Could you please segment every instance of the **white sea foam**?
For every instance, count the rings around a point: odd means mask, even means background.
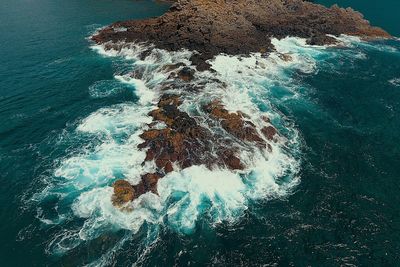
[[[138,60],[139,57],[141,53],[145,51],[148,47],[146,44],[142,43],[132,43],[128,44],[124,43],[120,43],[116,44],[112,44],[113,46],[114,47],[119,49],[106,49],[107,44],[105,45],[95,45],[91,46],[92,49],[101,55],[108,57],[114,57],[119,56],[123,57],[128,60]]]
[[[79,243],[95,238],[111,229],[128,229],[136,233],[144,223],[169,227],[181,233],[191,233],[195,228],[196,223],[203,214],[209,214],[211,224],[236,222],[254,200],[286,197],[299,182],[300,150],[301,142],[298,131],[276,108],[276,101],[282,101],[282,98],[299,98],[295,82],[291,77],[294,72],[311,73],[317,70],[317,59],[328,54],[324,47],[315,47],[306,45],[304,40],[295,37],[272,41],[278,51],[266,57],[256,53],[246,57],[219,55],[209,62],[217,73],[205,72],[197,73],[194,83],[202,84],[207,81],[204,89],[195,93],[181,92],[184,101],[180,108],[191,114],[201,111],[200,105],[212,99],[218,99],[232,112],[241,111],[249,115],[248,119],[260,129],[266,124],[262,117],[267,116],[280,131],[281,136],[274,141],[266,140],[273,151],[259,149],[248,144],[242,144],[240,157],[246,168],[242,171],[233,171],[223,168],[208,169],[204,166],[194,166],[181,170],[175,166],[174,170],[159,181],[158,188],[159,196],[149,192],[126,206],[132,209],[131,213],[114,208],[111,202],[112,189],[111,184],[116,179],[127,179],[133,184],[138,183],[141,175],[156,170],[153,161],[142,166],[146,152],[137,148],[141,141],[139,136],[151,121],[148,112],[153,109],[160,92],[160,84],[167,81],[169,73],[165,70],[164,66],[181,62],[190,66],[189,59],[192,53],[188,51],[170,52],[156,49],[144,59],[140,59],[140,55],[146,48],[144,44],[118,44],[117,50],[108,50],[103,46],[93,46],[99,53],[108,56],[118,56],[129,60],[132,64],[135,75],[125,74],[115,76],[116,81],[133,88],[139,100],[136,104],[128,103],[100,109],[81,121],[74,134],[89,138],[89,145],[85,145],[82,149],[63,159],[55,171],[56,182],[45,193],[55,193],[62,198],[72,198],[72,215],[85,219],[83,225],[79,228],[57,234],[49,246],[49,250],[62,253],[76,247]],[[203,115],[195,118],[202,126],[208,127]],[[275,96],[278,89],[286,91],[285,95]],[[290,56],[285,58],[282,53]]]
[[[81,194],[74,203],[72,207],[75,214],[76,215],[82,218],[87,218],[79,234],[81,239],[86,240],[95,237],[103,231],[97,231],[96,227],[100,229],[109,224],[136,232],[144,222],[159,223],[161,217],[157,214],[161,209],[159,198],[154,195],[149,194],[141,197],[139,201],[134,204],[134,212],[126,212],[115,208],[110,201],[113,191],[112,187],[105,187],[101,188],[96,188]]]
[[[394,86],[399,87],[400,87],[400,78],[392,78],[394,79],[390,79],[388,82]]]
[[[123,27],[115,27],[117,28],[113,28],[114,32],[126,32],[127,30],[127,28]]]
[[[358,47],[365,48],[373,50],[377,50],[382,52],[395,53],[400,53],[399,49],[386,43],[381,41],[385,39],[378,39],[371,42],[365,41],[355,36],[343,35],[343,34],[338,37],[332,36],[342,43],[343,46],[347,47],[356,48]]]
[[[103,98],[111,96],[122,92],[126,89],[122,84],[115,80],[99,80],[101,81],[97,81],[90,86],[88,88],[90,96],[94,98]]]
[[[157,99],[157,95],[155,91],[154,90],[150,90],[146,85],[144,81],[130,77],[129,75],[122,76],[118,75],[114,77],[122,83],[125,83],[133,85],[135,87],[135,91],[139,98],[139,101],[141,105],[153,104],[155,103]]]
[[[227,170],[215,170],[211,171],[201,166],[195,166],[169,174],[160,181],[159,191],[162,204],[175,192],[185,192],[186,196],[170,207],[163,207],[169,217],[178,230],[186,231],[193,228],[201,209],[202,204],[205,198],[212,203],[210,210],[223,211],[224,216],[215,216],[216,221],[221,221],[233,216],[228,215],[237,210],[244,210],[249,199],[263,198],[284,196],[290,187],[298,181],[294,177],[290,178],[288,183],[278,184],[276,179],[286,174],[295,176],[298,166],[298,162],[280,148],[281,143],[270,143],[273,148],[273,153],[262,151],[255,155],[243,152],[242,158],[248,167],[248,171],[242,176],[237,173]],[[207,95],[207,90],[196,96],[204,98],[216,97],[221,98],[228,109],[232,111],[242,111],[249,114],[256,124],[263,124],[259,117],[266,114],[259,111],[250,94],[254,90],[266,90],[260,85],[267,75],[273,75],[272,79],[282,75],[282,69],[296,65],[300,68],[307,67],[307,72],[314,68],[309,62],[304,65],[295,53],[291,62],[287,62],[274,55],[267,59],[263,58],[258,53],[252,56],[240,59],[237,57],[219,56],[211,62],[213,67],[217,72],[218,79],[228,84],[227,88],[223,91]],[[166,79],[164,74],[145,73],[147,69],[175,63],[186,58],[182,55],[173,61],[174,56],[158,56],[150,55],[146,61],[135,62],[144,70],[144,75],[147,79],[139,80],[128,75],[115,77],[122,82],[133,84],[139,97],[141,97],[140,106],[146,106],[155,102],[157,92],[153,86],[151,90],[147,85],[153,83],[152,79],[161,80]],[[123,126],[138,122],[134,110],[114,111],[104,110],[93,114],[83,121],[78,130],[93,133],[105,133],[110,136],[118,130],[125,130]],[[111,143],[99,144],[97,152],[115,150],[108,146],[117,146],[116,158],[128,156],[130,164],[124,161],[131,172],[124,172],[126,177],[137,176],[144,171],[140,164],[144,157],[143,152],[138,151],[134,146],[137,142],[130,143],[126,150],[124,148],[125,144]],[[87,207],[90,200],[95,200],[98,209],[111,207],[99,203],[99,198],[92,195],[104,194],[96,189],[85,193],[85,198],[80,197],[74,205],[75,211],[79,211],[80,206]],[[120,221],[129,221],[129,217],[136,213],[137,207],[127,216],[122,213],[127,218],[119,220],[115,218],[114,223],[128,228],[129,223],[123,224]],[[100,156],[105,160],[104,165],[119,166],[122,164],[112,160],[113,156],[108,157]],[[114,172],[102,170],[101,173],[106,173],[104,180],[110,179]],[[208,72],[199,78],[210,79]],[[75,160],[87,165],[85,161],[80,158]],[[250,87],[245,90],[240,87],[244,84]],[[244,177],[248,177],[248,183],[243,182]],[[225,185],[232,185],[227,192]],[[134,160],[132,154],[140,155]],[[155,51],[159,54],[163,54],[167,52]],[[143,203],[142,199],[133,203]],[[104,210],[100,214],[110,214]],[[223,202],[217,204],[216,198]],[[235,66],[226,69],[226,65]],[[183,52],[187,57],[191,54]],[[292,140],[294,144],[300,140]],[[126,155],[123,151],[131,151]],[[294,131],[293,137],[298,138]],[[81,215],[87,213],[77,212]],[[115,116],[116,111],[120,116]],[[107,216],[109,221],[112,216]],[[182,217],[179,221],[176,217]]]

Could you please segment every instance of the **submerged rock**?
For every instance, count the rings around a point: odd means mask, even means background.
[[[291,55],[287,54],[280,54],[282,53],[278,54],[279,58],[283,60],[284,61],[289,62],[287,61],[292,61],[293,59]]]

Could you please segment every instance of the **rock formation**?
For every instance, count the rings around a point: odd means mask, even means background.
[[[272,51],[271,37],[281,38],[292,36],[307,38],[309,43],[318,45],[335,43],[335,39],[326,35],[336,35],[345,34],[371,38],[391,36],[380,28],[370,26],[369,22],[365,20],[361,14],[349,8],[345,9],[340,8],[336,5],[330,8],[300,0],[177,0],[167,13],[160,17],[151,19],[117,22],[102,30],[91,39],[98,43],[125,41],[130,42],[137,41],[154,43],[157,47],[169,50],[178,50],[185,48],[200,53],[192,57],[192,62],[200,70],[206,69],[208,65],[205,61],[220,53],[233,54],[246,54],[252,52],[265,52]],[[126,31],[115,30],[125,28]]]
[[[173,4],[168,12],[161,17],[142,20],[133,20],[115,23],[103,29],[91,38],[98,44],[107,44],[106,49],[114,48],[119,41],[128,42],[148,42],[158,48],[175,51],[185,48],[192,51],[198,51],[190,59],[199,72],[210,68],[207,60],[221,53],[236,55],[254,52],[268,53],[274,50],[271,38],[283,38],[287,36],[294,36],[306,38],[308,43],[320,45],[336,43],[336,39],[329,36],[343,34],[354,35],[366,38],[391,37],[384,30],[370,25],[361,14],[349,8],[345,9],[334,6],[330,8],[300,0],[178,0]],[[180,94],[163,94],[160,98],[156,109],[150,112],[153,122],[140,136],[144,141],[138,148],[147,152],[143,164],[147,161],[154,161],[157,171],[145,174],[137,185],[131,185],[128,181],[118,180],[113,185],[114,189],[113,204],[119,207],[147,192],[157,193],[157,181],[176,168],[182,169],[195,165],[203,164],[211,169],[216,166],[228,168],[232,170],[241,170],[246,169],[239,156],[239,148],[247,144],[270,151],[272,147],[267,142],[274,142],[279,134],[267,118],[263,118],[265,125],[259,129],[249,120],[246,114],[239,112],[230,112],[216,99],[202,106],[202,115],[206,116],[205,125],[199,124],[197,120],[179,108],[182,103]],[[170,79],[179,81],[165,86],[179,86],[183,83],[188,85],[194,79],[196,74],[194,69],[182,63],[166,66],[166,71],[171,71]],[[220,134],[209,129],[217,126],[225,132]],[[282,55],[282,60],[291,61],[290,55]],[[185,90],[201,90],[201,88],[192,88],[190,84]],[[158,122],[166,126],[160,129],[155,126]]]
[[[211,131],[206,127],[199,125],[196,120],[184,112],[179,110],[180,100],[178,95],[163,94],[158,103],[158,108],[149,113],[155,123],[150,124],[148,129],[139,136],[145,141],[139,145],[139,149],[147,149],[144,162],[154,160],[158,173],[148,173],[142,176],[141,182],[134,186],[123,180],[118,180],[113,184],[114,190],[113,202],[115,206],[120,206],[134,199],[147,192],[157,193],[157,181],[168,173],[173,171],[175,166],[182,169],[195,165],[204,165],[211,169],[216,166],[224,167],[234,170],[243,170],[244,166],[238,156],[238,147],[225,135],[226,133],[244,142],[250,143],[261,148],[271,149],[257,130],[255,125],[246,119],[246,114],[229,112],[219,103],[214,101],[203,107],[204,113],[210,117],[210,125],[219,123],[226,132],[219,134]],[[269,120],[265,120],[266,126],[260,130],[268,140],[272,140],[277,132],[275,128],[270,124]],[[167,126],[160,129],[153,126],[161,122]]]

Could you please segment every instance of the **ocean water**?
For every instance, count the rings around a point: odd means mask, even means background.
[[[392,40],[367,43],[354,38],[341,36],[341,48],[307,46],[304,40],[293,38],[273,40],[278,52],[291,54],[292,61],[284,62],[276,52],[267,59],[256,53],[248,57],[218,56],[211,63],[217,73],[197,73],[195,83],[207,82],[208,86],[198,95],[179,91],[184,101],[182,109],[193,115],[199,112],[198,103],[216,98],[221,100],[230,111],[243,110],[257,126],[261,115],[268,115],[282,136],[271,144],[274,152],[254,151],[243,145],[241,156],[248,168],[245,173],[234,173],[225,169],[209,170],[201,165],[170,173],[158,185],[159,196],[148,193],[133,203],[133,212],[127,213],[114,209],[110,201],[113,181],[123,178],[136,183],[140,174],[154,168],[151,164],[141,165],[145,153],[137,149],[140,133],[151,120],[147,114],[153,107],[159,93],[159,85],[167,80],[169,73],[163,72],[163,65],[179,62],[189,63],[191,51],[168,52],[157,49],[143,61],[137,58],[144,45],[126,44],[120,51],[106,51],[86,39],[99,28],[117,20],[155,16],[167,11],[167,5],[151,1],[35,1],[18,0],[0,2],[1,29],[0,46],[0,173],[1,233],[0,258],[3,266],[96,266],[240,265],[325,265],[397,265],[400,261],[399,179],[400,173],[400,41]],[[371,6],[365,13],[376,25],[382,15]],[[393,34],[397,26],[388,19],[381,23]],[[227,85],[223,88],[213,82],[215,77]],[[141,79],[131,78],[131,71],[141,74]]]

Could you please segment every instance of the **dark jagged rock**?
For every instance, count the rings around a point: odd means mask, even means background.
[[[261,131],[266,137],[269,140],[273,140],[274,136],[277,134],[277,130],[272,126],[269,126],[262,128]]]
[[[129,42],[150,42],[160,48],[170,50],[179,50],[183,48],[200,52],[192,56],[192,62],[201,71],[210,67],[205,61],[220,53],[233,54],[246,54],[252,52],[272,51],[274,47],[271,43],[271,37],[282,38],[289,36],[294,36],[306,38],[310,44],[320,45],[336,43],[335,39],[326,35],[328,34],[337,36],[341,34],[355,35],[368,38],[391,37],[388,33],[381,29],[370,25],[361,14],[350,8],[344,9],[335,5],[330,8],[301,0],[183,0],[179,0],[171,7],[169,12],[160,17],[142,20],[133,20],[115,23],[104,29],[91,38],[96,42],[100,43],[124,41]],[[113,30],[126,27],[126,31]]]
[[[133,199],[139,197],[139,196],[148,192],[152,192],[158,195],[157,190],[157,184],[158,180],[162,177],[160,174],[156,173],[147,173],[141,177],[141,180],[139,184],[133,186],[134,189],[136,193]]]
[[[178,73],[178,77],[182,80],[187,82],[192,80],[194,78],[194,74],[195,72],[192,68],[188,67],[183,67]]]

